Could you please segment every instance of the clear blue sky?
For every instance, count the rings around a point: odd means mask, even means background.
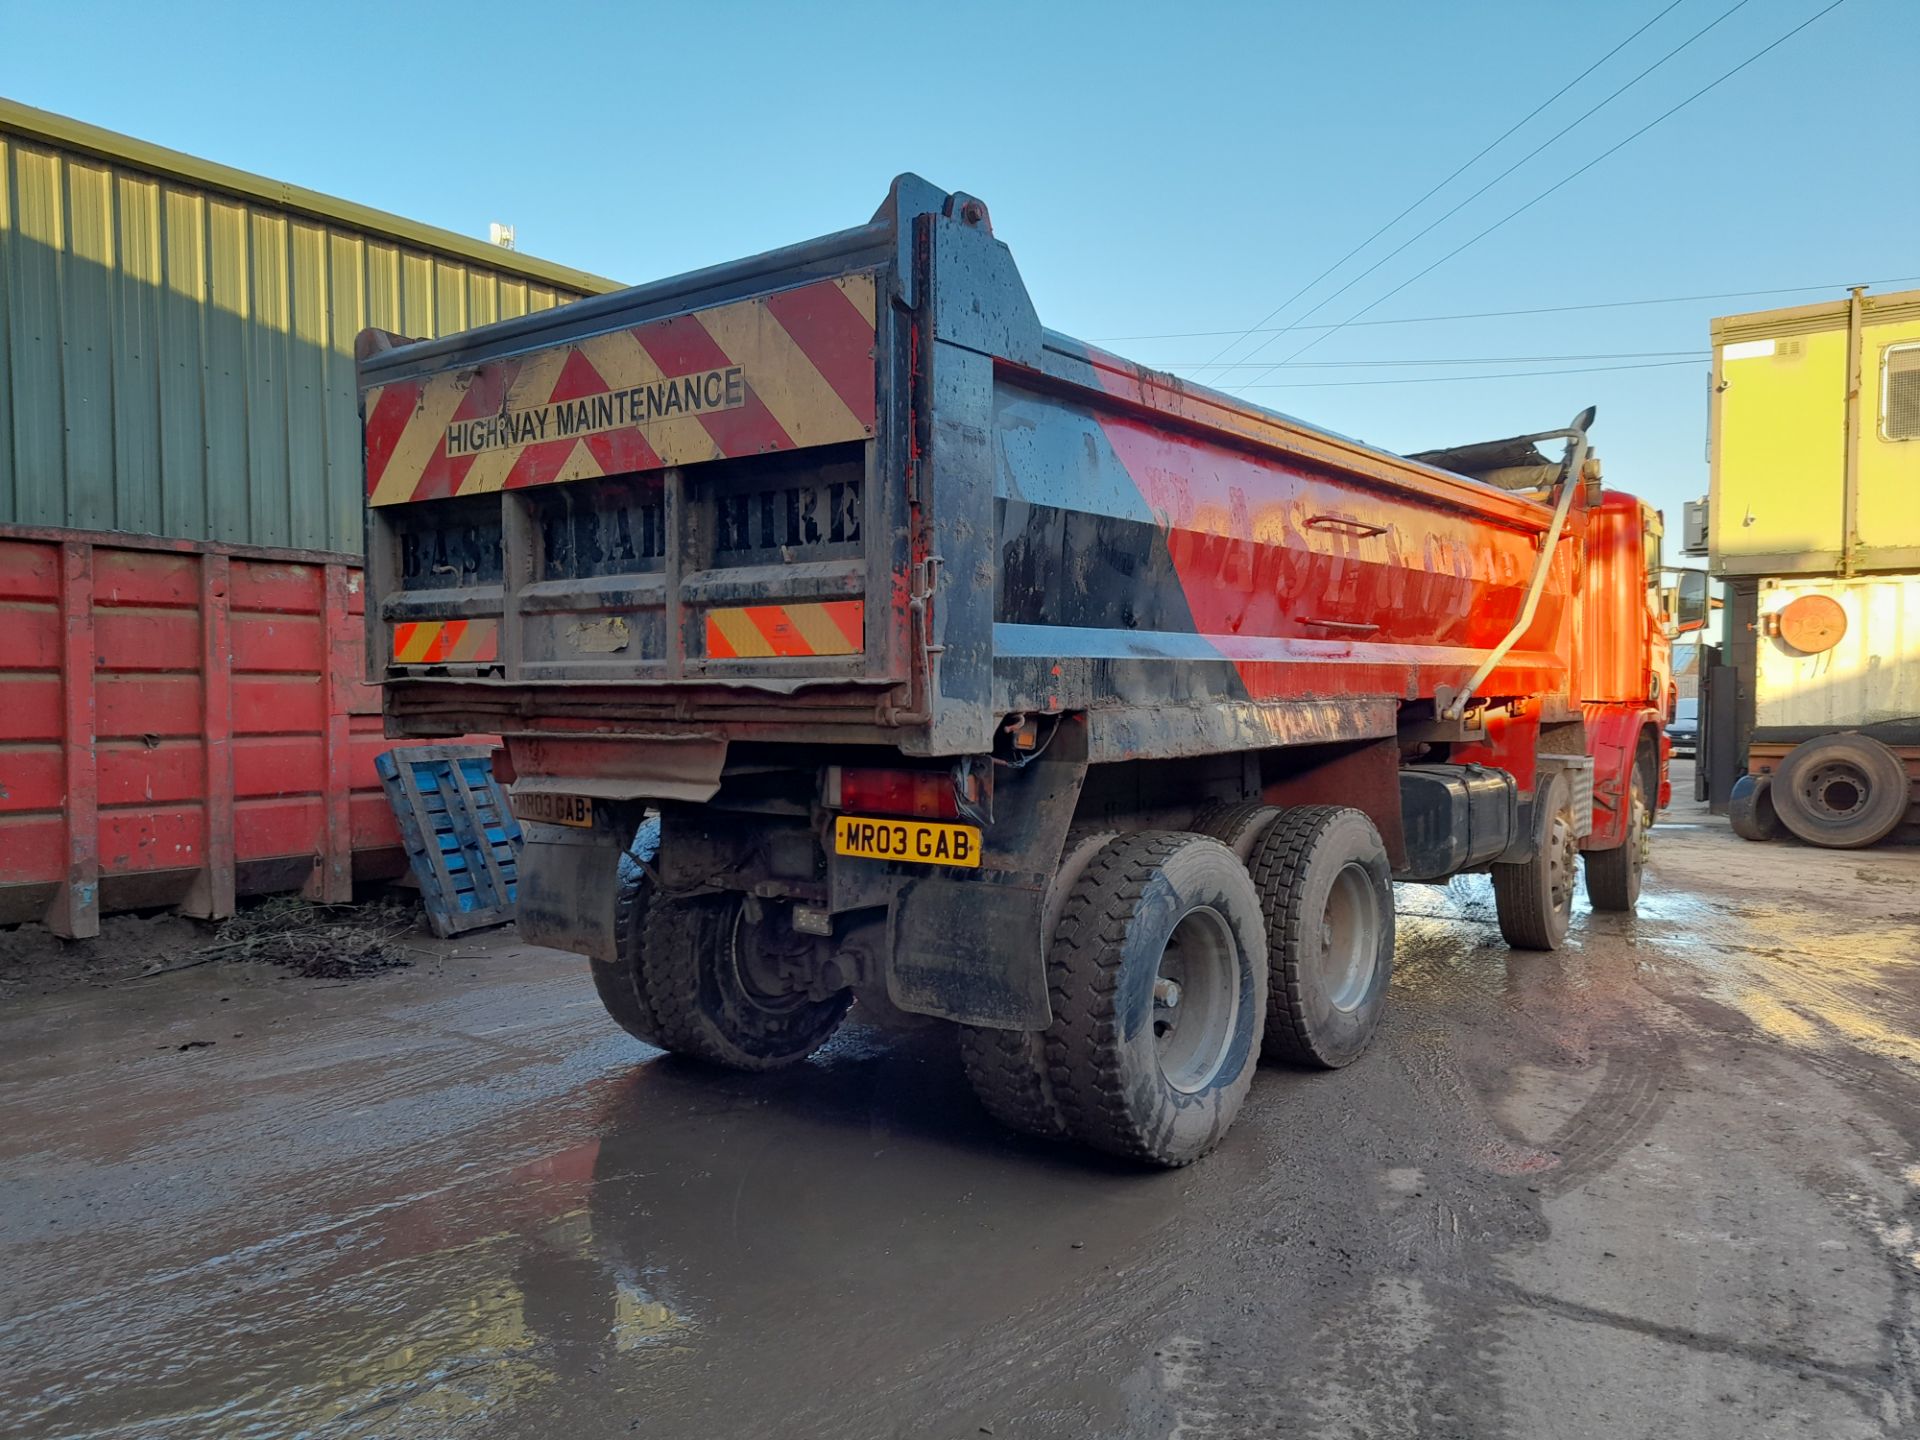
[[[1669,0],[1351,0],[1338,4],[719,4],[11,4],[0,19],[0,93],[89,122],[474,235],[511,221],[524,251],[627,280],[651,279],[863,221],[901,169],[986,199],[1048,325],[1180,371],[1211,358],[1231,336],[1113,340],[1248,327],[1665,6]],[[1920,0],[1847,0],[1834,12],[1369,314],[1389,318],[1920,277],[1920,169],[1913,156]],[[1286,368],[1246,393],[1279,409],[1398,450],[1554,427],[1591,402],[1610,479],[1669,508],[1705,489],[1706,364],[1513,379],[1329,386],[1329,382],[1649,363],[1705,350],[1710,316],[1822,298],[1809,294],[1339,331],[1300,361],[1499,360],[1481,367]],[[1819,10],[1828,0],[1746,0],[1726,20],[1311,319],[1345,318]],[[1286,323],[1732,6],[1735,0],[1686,0],[1362,255],[1270,323]],[[1317,332],[1299,331],[1260,353],[1281,360]],[[1625,356],[1536,366],[1504,357]]]

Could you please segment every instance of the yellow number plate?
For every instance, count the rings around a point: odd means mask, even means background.
[[[852,857],[976,868],[980,865],[982,833],[977,827],[955,824],[845,816],[838,816],[835,825],[835,849],[838,854]]]
[[[520,820],[582,828],[592,828],[594,821],[591,797],[541,792],[526,793],[510,792],[509,801],[511,812]]]

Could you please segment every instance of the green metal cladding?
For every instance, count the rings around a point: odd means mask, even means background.
[[[243,544],[358,553],[362,547],[362,490],[353,355],[356,334],[369,324],[416,338],[443,335],[615,288],[614,282],[0,100],[0,523],[119,531]]]

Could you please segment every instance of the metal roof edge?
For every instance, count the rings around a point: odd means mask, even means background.
[[[1835,298],[1801,305],[1712,317],[1710,328],[1713,342],[1780,335],[1814,333],[1824,329],[1841,328],[1847,323],[1848,297],[1843,294]],[[1903,318],[1908,307],[1920,307],[1920,290],[1877,292],[1869,290],[1862,294],[1864,308],[1868,315],[1885,323],[1889,320]]]
[[[453,256],[503,272],[589,294],[605,293],[626,287],[621,282],[537,258],[381,210],[193,156],[37,108],[0,96],[0,130],[103,158],[387,238],[406,245]]]

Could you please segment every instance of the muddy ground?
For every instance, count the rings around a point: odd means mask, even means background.
[[[1640,918],[1584,916],[1561,954],[1513,955],[1500,946],[1484,881],[1404,890],[1393,1013],[1370,1056],[1339,1075],[1266,1070],[1224,1149],[1183,1173],[1144,1174],[1000,1133],[974,1107],[947,1037],[852,1029],[810,1065],[773,1078],[716,1075],[646,1050],[607,1023],[578,964],[500,936],[426,948],[426,962],[350,982],[319,982],[254,964],[200,965],[138,981],[15,995],[0,1030],[0,1434],[54,1437],[824,1436],[1817,1437],[1920,1435],[1920,850],[1841,853],[1745,844],[1686,804],[1666,817]]]

